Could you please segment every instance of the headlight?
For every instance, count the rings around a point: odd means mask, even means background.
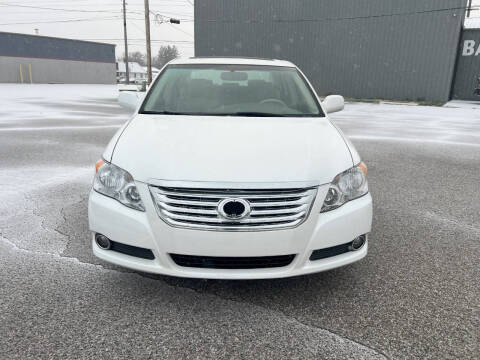
[[[337,208],[350,201],[365,195],[368,191],[368,184],[366,176],[367,170],[366,166],[363,162],[358,165],[336,176],[332,182],[326,196],[322,207],[321,212],[326,212]]]
[[[96,164],[96,174],[94,179],[93,188],[96,191],[104,195],[117,200],[126,206],[141,211],[145,211],[145,208],[135,184],[132,176],[126,171],[110,163],[100,160]]]

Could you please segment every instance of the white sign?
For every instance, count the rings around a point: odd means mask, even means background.
[[[465,40],[464,43],[463,49],[462,56],[470,56],[474,55],[475,56],[479,56],[480,54],[480,43],[478,44],[473,40]]]

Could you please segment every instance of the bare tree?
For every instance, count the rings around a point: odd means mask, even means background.
[[[158,68],[160,68],[164,66],[169,61],[179,57],[180,55],[178,48],[174,45],[168,45],[166,46],[161,46],[159,50],[158,55],[154,57],[152,61],[152,65]]]
[[[136,62],[143,66],[147,65],[146,64],[146,55],[143,53],[139,51],[134,51],[136,52],[129,52],[128,57],[129,63]],[[125,55],[125,53],[124,52],[122,56],[117,59],[120,61],[124,61]]]
[[[129,52],[129,61],[134,62],[136,62],[143,66],[147,65],[146,64],[146,55],[143,53],[139,51],[134,51],[136,52]]]

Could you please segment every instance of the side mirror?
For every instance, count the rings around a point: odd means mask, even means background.
[[[145,94],[145,92],[131,91],[120,91],[119,94],[118,101],[120,105],[127,108],[132,110],[136,110],[138,106],[141,102],[142,101]]]
[[[326,97],[322,103],[322,104],[324,108],[327,113],[328,114],[340,111],[344,109],[344,99],[342,96],[338,95],[330,95]]]

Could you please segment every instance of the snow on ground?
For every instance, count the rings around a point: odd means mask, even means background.
[[[0,182],[3,186],[0,198],[9,193],[11,179],[17,179],[14,185],[14,189],[29,190],[36,189],[39,181],[44,185],[54,181],[65,173],[87,173],[87,165],[78,167],[70,166],[66,168],[57,166],[53,156],[40,163],[34,156],[49,148],[56,147],[64,153],[87,151],[88,146],[98,151],[98,144],[91,140],[92,135],[97,136],[101,129],[112,133],[131,117],[129,112],[118,105],[118,91],[116,85],[89,85],[39,84],[0,84],[0,139],[2,152]],[[26,160],[12,162],[7,159],[17,156],[24,152],[20,158]],[[23,178],[23,182],[17,181]]]
[[[480,101],[471,101],[457,100],[453,100],[448,102],[443,106],[445,107],[450,108],[454,108],[473,109],[480,110]]]
[[[480,147],[480,111],[474,104],[451,107],[421,106],[414,106],[395,104],[347,103],[344,111],[331,115],[332,120],[339,125],[349,138],[362,140],[417,142],[436,144],[447,144]]]
[[[117,104],[118,92],[116,85],[0,84],[0,234],[7,237],[18,226],[24,228],[23,235],[12,240],[18,246],[35,251],[40,250],[52,253],[60,253],[64,247],[64,238],[61,234],[45,229],[45,215],[53,212],[52,218],[62,220],[61,209],[69,204],[84,200],[92,180],[94,163],[101,155],[106,144],[116,130],[132,115]]]
[[[0,84],[0,131],[41,130],[52,130],[64,128],[78,128],[96,126],[118,126],[118,121],[123,122],[127,119],[124,110],[119,108],[117,101],[118,95],[117,85],[41,84]],[[48,122],[40,124],[39,120]]]

